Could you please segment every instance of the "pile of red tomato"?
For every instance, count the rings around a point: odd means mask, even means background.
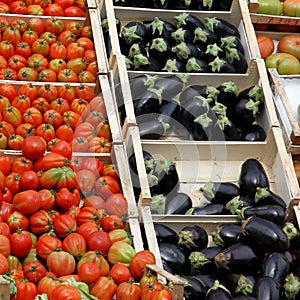
[[[56,1],[48,0],[24,0],[26,1],[18,0],[4,0],[0,2],[0,14],[8,14],[33,15],[38,15],[55,16],[78,17],[85,17],[85,1],[81,0],[54,0]]]
[[[95,48],[92,35],[92,31],[90,26],[83,26],[81,22],[74,20],[65,22],[56,17],[50,17],[44,21],[41,18],[35,17],[25,20],[21,18],[17,18],[10,22],[4,17],[0,17],[0,80],[7,80],[37,81],[48,82],[80,82],[91,83],[95,82],[95,75],[97,72],[97,68]]]
[[[47,144],[47,149],[52,150],[58,142],[62,140],[69,143],[74,152],[85,152],[110,153],[111,147],[112,136],[106,114],[104,102],[101,95],[95,96],[93,87],[86,84],[81,84],[75,87],[68,84],[57,87],[51,84],[46,84],[39,87],[30,83],[23,84],[17,91],[11,83],[1,85],[0,90],[0,149],[17,150],[21,150],[25,137],[35,135],[42,137]]]
[[[65,146],[44,155],[45,143],[39,136],[30,136],[25,139],[22,149],[22,155],[14,157],[0,153],[0,188],[1,194],[0,217],[0,274],[6,274],[15,281],[16,293],[10,299],[34,299],[37,294],[47,294],[49,300],[72,299],[72,300],[83,299],[79,288],[69,283],[71,276],[75,281],[85,283],[90,296],[84,299],[111,299],[116,294],[116,299],[151,299],[171,299],[171,293],[157,280],[156,276],[142,273],[146,264],[155,264],[155,256],[148,250],[136,252],[131,243],[131,237],[124,228],[123,217],[127,215],[128,204],[121,191],[118,174],[113,164],[104,165],[102,161],[95,157],[72,157],[72,151],[67,155]],[[166,295],[170,298],[159,298],[158,295]],[[141,285],[133,284],[141,281]]]

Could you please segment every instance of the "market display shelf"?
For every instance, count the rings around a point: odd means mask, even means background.
[[[300,24],[300,19],[297,17],[292,17],[280,15],[273,15],[261,14],[257,13],[259,8],[259,1],[257,0],[249,0],[248,4],[249,8],[250,16],[252,23],[257,24],[270,24],[268,25],[274,24],[278,24],[292,26],[299,26]]]

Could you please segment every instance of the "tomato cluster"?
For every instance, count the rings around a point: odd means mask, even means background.
[[[36,136],[26,137],[22,152],[23,156],[12,157],[3,153],[0,154],[0,194],[1,198],[0,215],[0,274],[6,274],[15,280],[17,292],[11,299],[33,299],[38,294],[47,294],[49,299],[64,299],[67,293],[71,293],[74,300],[81,299],[80,292],[73,286],[63,283],[71,277],[88,285],[90,294],[101,299],[111,299],[116,292],[119,300],[122,296],[134,294],[136,299],[140,299],[142,289],[131,282],[141,280],[145,263],[155,264],[154,254],[147,250],[136,252],[132,245],[131,237],[124,228],[123,217],[127,215],[128,205],[121,191],[118,174],[113,164],[104,164],[100,159],[93,157],[72,157],[72,151],[67,155],[64,147],[46,154],[33,150],[41,139]],[[157,282],[155,291],[158,293],[166,288]],[[145,285],[148,294],[153,294],[154,290]]]
[[[21,150],[25,137],[35,135],[40,136],[48,145],[48,150],[52,150],[59,141],[69,142],[71,149],[75,152],[87,152],[110,153],[112,136],[106,114],[105,106],[102,96],[95,96],[93,88],[86,84],[81,84],[75,87],[68,84],[57,87],[48,83],[39,87],[30,83],[23,84],[17,91],[13,85],[7,83],[0,86],[0,149]]]
[[[82,0],[28,0],[23,1],[21,0],[4,0],[0,2],[0,13],[10,14],[9,13],[15,14],[26,15],[35,15],[42,16],[40,15],[53,16],[81,17],[85,17],[86,3]]]
[[[96,56],[92,33],[90,26],[84,26],[79,22],[75,20],[64,22],[56,17],[47,18],[44,22],[41,18],[34,17],[26,21],[22,19],[16,19],[9,23],[5,17],[0,17],[0,79],[5,80],[37,81],[48,82],[95,82],[95,75],[97,71]]]

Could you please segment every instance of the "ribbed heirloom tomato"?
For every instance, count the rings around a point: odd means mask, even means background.
[[[24,139],[23,147],[22,148],[22,152],[25,157],[34,160],[36,160],[43,156],[45,152],[46,148],[46,143],[40,137],[36,136],[29,136]]]

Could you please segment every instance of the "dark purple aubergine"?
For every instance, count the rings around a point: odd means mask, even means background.
[[[259,277],[256,281],[254,285],[253,292],[253,296],[258,300],[278,300],[282,299],[281,296],[281,290],[282,290],[281,286],[278,281],[271,277],[265,276],[261,277]]]
[[[158,78],[158,76],[144,75],[139,75],[139,76],[132,78],[129,79],[130,88],[133,102],[134,101],[140,99],[141,95],[145,93],[146,92],[148,88],[153,88],[155,83]],[[118,95],[121,91],[121,88],[118,89]],[[117,98],[117,94],[116,92],[116,96]]]
[[[232,296],[230,292],[225,286],[221,285],[219,281],[217,280],[215,280],[214,285],[208,290],[206,295],[205,300],[228,300],[232,299]]]
[[[204,50],[202,56],[201,54],[201,59],[202,59],[208,63],[212,61],[217,57],[221,58],[225,58],[225,51],[216,43],[212,44],[207,44]]]
[[[225,52],[226,52],[225,59],[233,65],[237,72],[238,73],[246,73],[248,68],[248,63],[244,55],[240,51],[235,48],[227,48]]]
[[[273,192],[268,188],[257,188],[255,195],[255,202],[257,206],[264,205],[275,205],[280,206],[285,209],[287,208],[287,204],[282,197],[277,194]]]
[[[175,24],[177,27],[178,28],[182,28],[187,30],[193,33],[197,28],[205,28],[205,27],[204,23],[195,16],[185,12],[179,14],[174,17],[175,23]]]
[[[231,245],[245,242],[246,240],[245,235],[244,237],[243,232],[241,224],[225,224],[221,225],[221,224],[217,226],[215,230],[211,233],[213,241],[217,246],[224,248],[230,247]]]
[[[160,69],[160,71],[164,71],[172,73],[173,72],[184,72],[186,71],[185,66],[185,64],[179,60],[174,58],[175,59],[169,58],[166,62],[164,66]]]
[[[249,245],[241,243],[237,243],[225,249],[221,252],[215,257],[214,261],[218,269],[225,269],[232,273],[244,272],[246,270],[248,271],[253,270],[255,271],[259,269],[261,262],[253,250]]]
[[[192,209],[188,210],[186,214],[189,215],[220,215],[225,214],[224,205],[220,204],[209,204],[202,207],[193,207]]]
[[[168,0],[153,0],[153,7],[157,9],[167,9],[170,3],[170,1]]]
[[[133,7],[137,7],[142,8],[149,7],[149,0],[126,0],[129,2],[129,6]]]
[[[186,193],[180,192],[178,192],[174,194],[167,195],[165,203],[165,209],[164,214],[168,215],[173,214],[177,214],[184,215],[191,207],[192,209],[192,201],[190,197]]]
[[[206,17],[205,20],[205,26],[206,28],[222,37],[230,35],[238,36],[236,37],[240,38],[240,34],[238,30],[234,25],[223,19],[216,17]]]
[[[218,92],[219,90],[216,101],[223,104],[229,109],[235,105],[236,103],[238,93],[238,89],[236,85],[233,81],[225,81],[217,87]]]
[[[185,42],[181,42],[181,43],[176,45],[171,48],[171,50],[174,54],[179,60],[186,61],[190,58],[201,58],[202,54],[203,53],[201,49],[195,45],[191,43]]]
[[[194,251],[199,251],[207,247],[208,243],[208,235],[206,231],[202,226],[196,225],[192,225],[190,226],[186,226],[181,229],[178,234],[179,239],[178,244],[181,247],[189,253],[193,252]]]
[[[237,72],[234,66],[230,63],[224,59],[217,57],[213,60],[213,61],[208,64],[210,67],[210,72],[215,73],[237,73]]]
[[[128,56],[131,59],[135,58],[133,57],[140,54],[142,54],[143,56],[147,56],[147,51],[145,46],[139,42],[138,43],[134,43],[130,46]]]
[[[241,209],[239,213],[239,217],[242,219],[246,219],[252,216],[257,216],[271,221],[275,223],[280,226],[281,226],[286,222],[287,218],[286,210],[280,206],[276,205],[261,205],[263,206],[251,207],[245,207]]]
[[[156,72],[161,71],[162,65],[157,61],[153,58],[142,54],[136,54],[132,59],[134,70],[145,71],[154,71]]]
[[[216,123],[216,127],[218,127],[223,133],[224,137],[221,138],[221,140],[232,141],[236,141],[241,140],[241,136],[240,132],[236,126],[231,122],[227,116],[220,114],[222,115],[218,115],[218,119]]]
[[[211,132],[213,131],[212,126],[213,122],[211,118],[210,119],[208,115],[209,114],[205,113],[194,119],[189,128],[189,133],[194,141],[205,141],[209,140],[212,135]]]
[[[199,58],[192,57],[187,60],[185,68],[188,73],[207,73],[210,71],[208,63],[204,60],[200,58]]]
[[[121,34],[121,38],[124,39],[125,43],[129,45],[131,45],[136,42],[140,42],[146,45],[150,39],[150,36],[145,25],[140,22],[130,21],[132,22],[127,23],[122,29]]]
[[[300,261],[300,235],[297,235],[297,236],[291,239],[290,241],[290,245],[289,250],[294,258],[296,259],[294,260]]]
[[[193,42],[200,47],[205,47],[208,45],[217,44],[221,41],[220,40],[219,36],[206,28],[201,27],[197,27],[194,31],[194,37]]]
[[[282,252],[286,251],[289,247],[290,243],[288,237],[281,227],[271,221],[258,217],[254,216],[243,221],[243,230],[244,234],[248,236],[251,241],[259,246],[264,249],[265,252],[269,252],[274,251]]]
[[[134,101],[134,109],[136,117],[141,116],[145,116],[145,118],[140,120],[143,121],[150,120],[154,119],[154,115],[153,117],[152,114],[158,113],[161,99],[161,94],[159,90],[152,88],[148,88],[140,97]]]
[[[149,173],[154,170],[155,162],[153,156],[148,152],[143,150],[142,155],[143,153],[143,157],[145,168],[147,173]],[[128,160],[130,168],[136,175],[138,173],[137,168],[136,159],[134,154],[131,154]]]
[[[202,0],[194,0],[193,2],[192,0],[192,4],[191,8],[195,10],[205,11],[209,11],[212,10],[213,4],[215,0],[208,0],[210,1]]]
[[[231,299],[234,300],[258,300],[254,297],[250,296],[245,295],[247,296],[239,296]]]
[[[154,227],[155,233],[158,243],[168,243],[175,244],[175,246],[178,242],[178,236],[176,232],[168,226],[164,224],[158,223],[154,223]]]
[[[226,204],[227,202],[240,194],[239,188],[236,184],[229,182],[209,182],[204,185],[204,186],[199,189],[203,192],[204,197],[212,203],[217,203]]]
[[[262,87],[257,84],[252,86],[251,86],[239,92],[238,96],[238,100],[249,98],[253,100],[255,103],[256,101],[263,102],[264,100],[264,95]]]
[[[172,37],[173,44],[178,44],[182,42],[186,42],[191,43],[194,41],[194,37],[192,33],[191,32],[187,30],[182,28],[178,28],[178,29],[171,33],[171,37]]]
[[[162,65],[164,64],[166,60],[170,57],[171,46],[170,45],[167,41],[162,38],[155,38],[150,42],[149,51],[149,57],[151,57],[155,59],[156,61]]]
[[[181,10],[186,10],[190,9],[191,3],[193,1],[187,0],[175,0],[171,2],[171,7],[172,9]]]
[[[171,41],[171,34],[174,30],[178,29],[172,24],[167,22],[162,20],[157,17],[154,17],[154,19],[150,21],[144,21],[143,23],[151,36],[151,39],[161,38],[169,42]],[[172,28],[171,30],[169,29]]]
[[[202,284],[206,291],[207,292],[209,288],[211,288],[213,286],[216,279],[214,275],[212,273],[208,274],[205,274],[199,273],[192,276]]]
[[[235,295],[243,295],[248,296],[252,294],[254,284],[255,280],[254,276],[250,275],[244,275],[240,273],[227,273],[226,275],[221,277],[220,279],[221,283],[229,289]],[[244,272],[247,273],[247,271]]]
[[[243,196],[248,197],[252,199],[254,199],[257,188],[262,187],[260,188],[265,188],[265,187],[269,188],[269,181],[265,170],[264,169],[263,165],[256,159],[246,159],[248,160],[244,161],[241,167],[241,170],[238,182],[240,189],[240,194]]]
[[[170,268],[172,270],[171,274],[189,274],[188,260],[185,254],[179,246],[177,245],[172,244],[168,243],[159,243],[158,245],[162,261],[166,263]]]
[[[184,290],[184,299],[191,300],[193,300],[204,299],[206,292],[205,287],[197,280],[192,276],[186,275],[181,275],[180,278],[184,280],[186,284],[185,283]]]
[[[262,275],[271,277],[278,281],[281,284],[283,284],[285,278],[288,274],[290,270],[290,264],[287,259],[286,257],[283,253],[273,252],[275,253],[268,254],[264,259],[262,263]]]
[[[159,113],[156,118],[160,121],[165,123],[169,124],[170,128],[169,127],[168,131],[171,131],[179,125],[177,119],[176,121],[176,117],[178,114],[180,109],[180,105],[175,101],[169,100],[170,101],[165,101],[159,108]]]
[[[254,142],[265,141],[267,135],[266,132],[263,127],[258,124],[252,124],[247,130],[243,132],[242,136],[242,140]]]
[[[223,11],[229,11],[231,7],[232,3],[232,0],[224,0],[220,1],[214,0],[212,10]]]
[[[244,53],[244,48],[242,44],[240,39],[237,36],[233,35],[229,35],[221,38],[221,46],[223,49],[230,48],[235,48],[241,52],[243,55]]]
[[[242,208],[252,206],[254,205],[254,200],[247,197],[245,197],[240,195],[227,202],[225,207],[231,214],[236,215]]]

